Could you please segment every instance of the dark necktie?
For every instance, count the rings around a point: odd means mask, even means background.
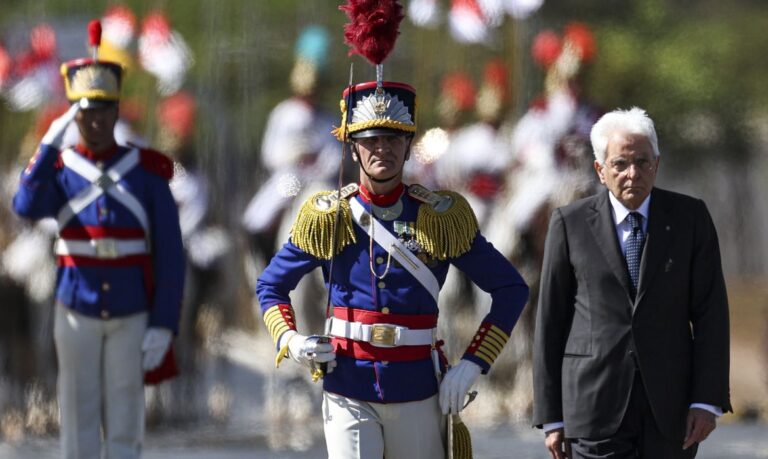
[[[633,289],[633,295],[636,294],[639,279],[640,265],[645,238],[642,228],[642,215],[636,212],[630,212],[626,218],[631,227],[631,233],[626,242],[626,261]]]

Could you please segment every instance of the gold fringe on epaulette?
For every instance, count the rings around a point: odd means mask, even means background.
[[[431,205],[425,203],[420,206],[418,213],[416,227],[416,239],[423,249],[434,257],[440,260],[457,257],[465,253],[469,250],[478,230],[477,220],[468,202],[460,194],[449,191],[438,191],[437,194],[451,197],[453,202],[450,208],[441,212],[436,211]]]
[[[330,192],[324,191],[315,194],[304,202],[290,231],[292,243],[304,251],[320,259],[329,260],[346,246],[356,241],[352,220],[350,207],[348,201],[344,199],[340,200],[341,204],[339,221],[341,225],[337,234],[336,250],[333,254],[332,247],[333,242],[332,238],[336,206],[332,205],[327,209],[319,209],[315,204],[316,199]]]

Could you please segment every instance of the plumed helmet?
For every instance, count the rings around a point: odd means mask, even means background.
[[[89,35],[89,43],[93,50],[94,57],[78,59],[66,62],[61,65],[61,74],[64,80],[66,96],[72,102],[85,98],[89,101],[89,107],[117,102],[120,98],[120,92],[123,74],[123,67],[118,63],[96,59],[101,40],[101,23],[96,20],[90,22],[88,27]]]

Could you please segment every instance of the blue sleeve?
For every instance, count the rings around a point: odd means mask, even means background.
[[[59,157],[59,149],[46,145],[40,145],[39,149],[31,159],[29,164],[21,174],[19,187],[13,198],[13,209],[20,216],[36,220],[47,217],[55,217],[60,209],[66,202],[66,197],[57,180],[57,171],[55,165]]]
[[[529,290],[527,285],[520,274],[512,265],[482,234],[478,233],[473,242],[470,251],[451,261],[455,266],[463,272],[481,289],[489,293],[492,299],[490,311],[482,321],[492,323],[506,332],[510,333],[518,319],[528,299]]]
[[[323,261],[303,251],[289,241],[283,246],[273,258],[257,280],[256,291],[262,313],[271,307],[278,304],[291,304],[289,293],[295,288],[304,275],[321,265]]]
[[[161,327],[169,329],[177,333],[179,324],[185,274],[185,260],[178,215],[178,210],[166,180],[158,176],[152,175],[149,181],[150,193],[152,201],[148,210],[152,242],[154,289],[154,294],[152,308],[150,312],[149,326]]]
[[[529,289],[520,274],[500,252],[478,232],[469,251],[451,262],[463,272],[480,288],[490,294],[492,300],[489,313],[483,318],[472,341],[462,357],[477,364],[487,373],[505,345],[528,299]]]

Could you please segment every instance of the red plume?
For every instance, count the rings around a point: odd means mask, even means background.
[[[587,62],[591,61],[596,53],[596,46],[594,37],[591,31],[587,25],[579,22],[571,22],[564,28],[564,41],[570,41],[576,49],[582,61]]]
[[[98,20],[92,20],[88,25],[89,45],[92,47],[96,47],[100,46],[102,31],[101,22]]]
[[[562,44],[560,39],[555,32],[548,30],[544,30],[535,37],[532,47],[532,54],[534,61],[542,67],[546,69],[556,61],[562,50]]]
[[[344,28],[345,42],[352,47],[348,55],[360,54],[376,66],[386,58],[393,48],[397,37],[399,33],[398,28],[401,21],[404,17],[403,8],[396,0],[348,0],[347,4],[339,7],[340,10],[345,11],[350,21]]]

